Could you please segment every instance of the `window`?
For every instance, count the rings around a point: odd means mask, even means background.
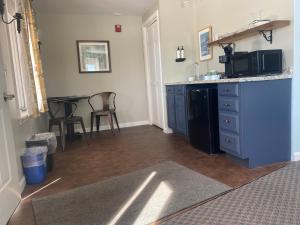
[[[7,20],[12,19],[15,12],[19,12],[21,11],[24,18],[22,22],[23,22],[22,30],[20,34],[17,31],[15,22],[9,25],[9,36],[15,79],[15,86],[19,112],[19,115],[21,119],[31,116],[35,117],[48,110],[42,66],[38,42],[39,42],[35,23],[34,13],[32,9],[31,0],[12,0],[7,2]]]
[[[31,65],[33,70],[34,80],[36,92],[37,101],[39,112],[42,112],[42,101],[43,103],[41,87],[38,77],[38,69],[36,67],[37,63],[35,59],[33,45],[32,35],[29,32],[29,43],[30,51],[31,61]],[[28,25],[27,29],[30,29]]]
[[[26,75],[28,74],[28,70],[26,61],[24,57],[25,53],[21,34],[17,33],[16,23],[14,22],[8,26],[8,29],[10,45],[11,54],[12,58],[15,82],[16,96],[18,107],[19,113],[19,117],[22,119],[30,116],[29,107],[29,96],[27,95],[28,91],[28,79]],[[17,10],[16,4],[13,4],[14,1],[8,1],[6,15],[8,21],[12,19],[14,14]]]
[[[35,100],[38,112],[38,113],[42,113],[48,110],[46,94],[44,77],[40,52],[39,45],[39,41],[36,24],[34,12],[32,6],[32,0],[24,0],[25,8],[25,25],[23,25],[27,28],[23,31],[27,34],[25,41],[29,47],[28,50],[28,58],[30,58],[30,63],[32,78],[32,86],[34,86],[34,91],[36,99]]]

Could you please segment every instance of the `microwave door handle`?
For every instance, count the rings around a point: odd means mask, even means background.
[[[265,57],[263,54],[262,59],[262,65],[263,69],[262,67],[262,72],[265,72],[266,71],[265,62]]]

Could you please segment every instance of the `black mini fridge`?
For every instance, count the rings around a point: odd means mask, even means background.
[[[219,132],[218,109],[218,92],[217,85],[198,85],[192,86],[188,90],[188,131],[189,141],[192,146],[202,151],[212,154],[220,153],[219,140]]]

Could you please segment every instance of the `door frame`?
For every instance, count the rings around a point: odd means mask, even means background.
[[[10,106],[16,108],[15,101],[7,102],[3,101],[3,116],[7,117],[5,121],[3,120],[1,124],[5,125],[5,131],[3,134],[4,142],[6,143],[1,143],[6,150],[9,175],[9,179],[3,184],[1,184],[0,191],[6,198],[4,202],[11,202],[5,206],[5,210],[3,210],[3,214],[0,213],[1,218],[0,219],[0,224],[4,223],[6,224],[9,219],[13,214],[15,210],[18,206],[22,200],[21,193],[23,192],[25,185],[25,179],[24,175],[20,180],[20,175],[18,171],[18,167],[16,147],[14,137],[15,134],[11,116]],[[10,40],[9,27],[4,24],[0,24],[0,39],[1,43],[0,58],[0,63],[2,67],[0,69],[4,76],[2,77],[1,82],[3,82],[3,90],[0,86],[0,98],[3,98],[3,91],[8,91],[10,93],[14,93],[16,92],[9,89],[15,89],[14,83],[10,83],[14,78],[10,77],[14,72],[13,66],[14,58],[11,52]],[[5,12],[8,12],[7,6],[6,4]]]
[[[156,21],[157,21],[158,25],[158,33],[159,39],[158,43],[159,47],[159,59],[160,65],[159,63],[160,69],[160,80],[161,96],[158,97],[161,99],[162,116],[163,126],[162,128],[165,133],[171,133],[171,131],[168,127],[167,122],[167,115],[166,98],[166,94],[165,87],[163,83],[162,63],[160,39],[160,27],[159,16],[159,12],[157,9],[153,14],[149,16],[142,26],[143,41],[144,53],[144,58],[146,77],[147,98],[148,102],[148,110],[149,120],[150,124],[153,124],[153,120],[152,109],[153,109],[152,102],[152,94],[150,78],[148,54],[147,37],[147,28],[151,25]]]

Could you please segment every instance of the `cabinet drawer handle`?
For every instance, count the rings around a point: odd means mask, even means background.
[[[227,119],[226,120],[225,118],[224,123],[228,124],[232,122],[231,121]]]
[[[225,142],[230,144],[231,143],[232,143],[230,139],[229,138],[225,138]]]
[[[226,107],[230,107],[232,105],[228,103],[226,103],[222,104]]]

